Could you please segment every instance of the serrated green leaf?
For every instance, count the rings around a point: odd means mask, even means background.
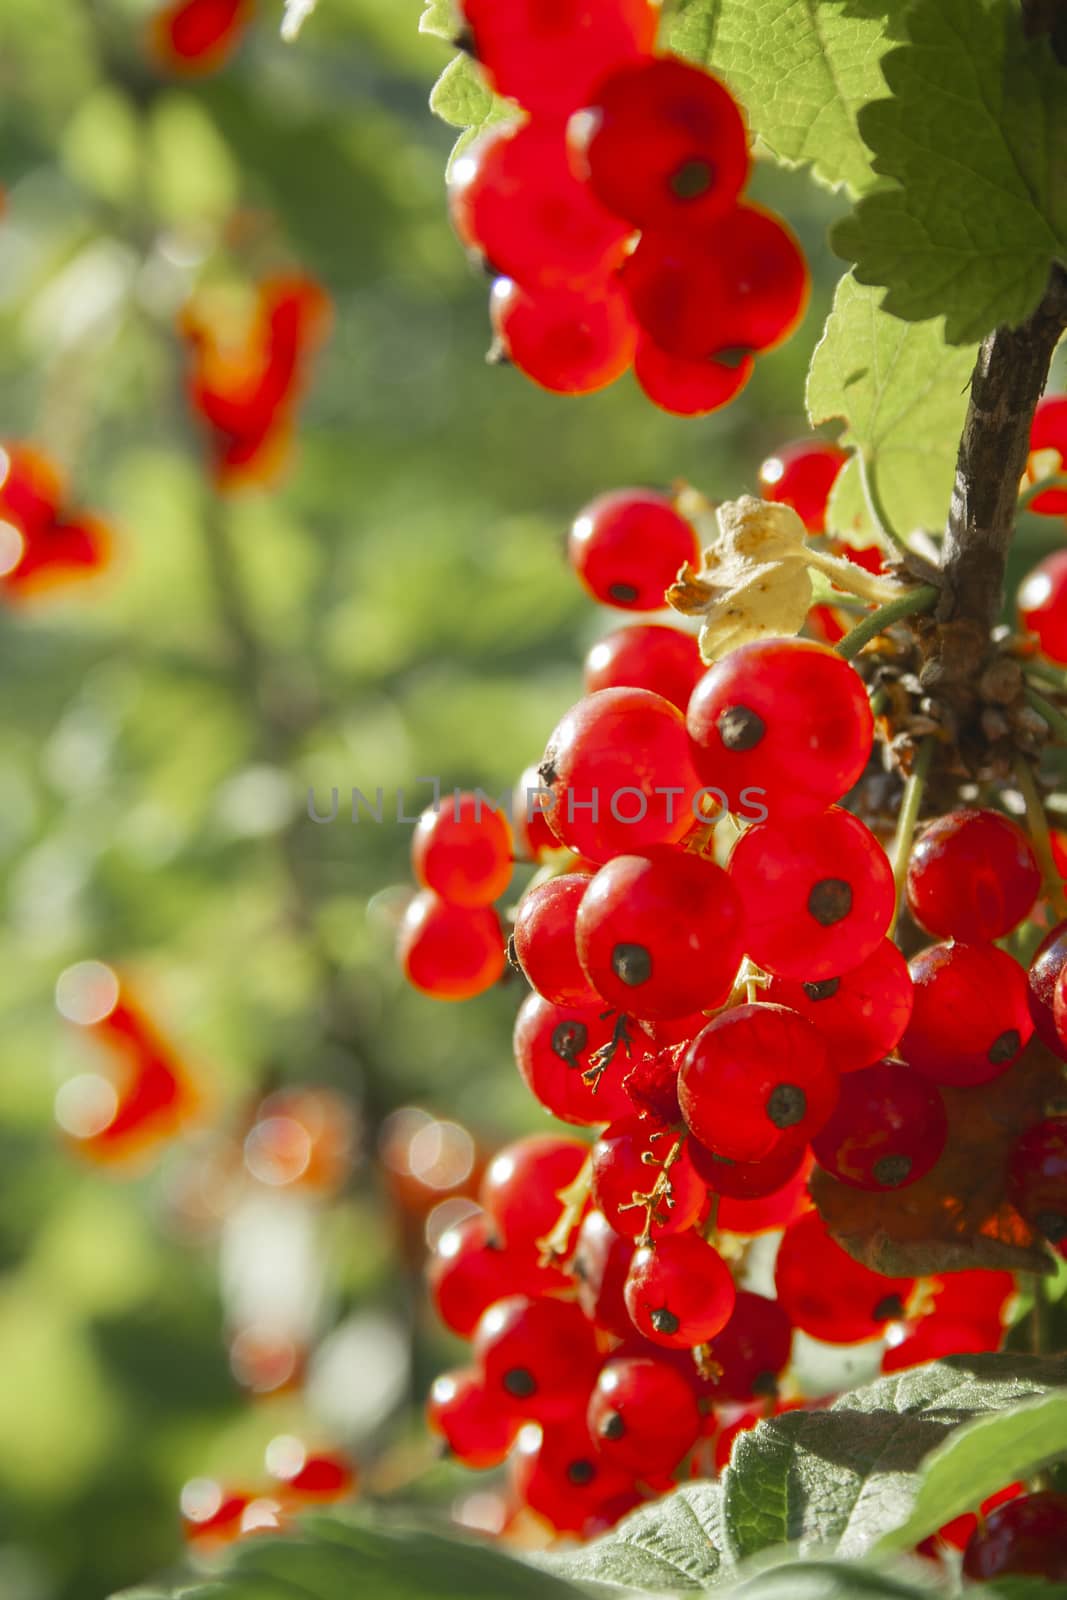
[[[885,310],[913,322],[944,315],[950,344],[974,342],[998,325],[1020,323],[1041,298],[1053,259],[1067,256],[1067,71],[1056,62],[1046,39],[1024,39],[1015,0],[919,0],[907,17],[908,42],[887,55],[881,65],[893,98],[877,100],[859,113],[859,130],[874,153],[874,170],[894,183],[865,197],[831,234],[834,249],[853,262],[859,281],[886,289]]]
[[[915,1504],[907,1521],[881,1542],[886,1549],[908,1548],[955,1517],[976,1508],[979,1503],[1011,1481],[1028,1478],[1048,1464],[1067,1455],[1067,1394],[1050,1394],[997,1415],[984,1417],[958,1431],[924,1463]]]
[[[879,62],[899,35],[903,1],[853,0],[689,0],[669,32],[672,49],[720,74],[743,105],[751,127],[771,153],[787,165],[811,165],[813,172],[829,185],[843,185],[860,194],[874,182],[869,151],[860,135],[856,115],[866,103],[885,92]]]
[[[458,26],[458,22],[454,0],[425,0],[425,5],[419,21],[419,31],[440,37],[450,42],[455,42]]]
[[[446,123],[464,130],[451,152],[450,165],[467,145],[486,127],[517,114],[515,105],[493,94],[486,84],[476,63],[467,55],[459,54],[447,65],[432,89],[429,102],[431,110]]]
[[[719,1484],[702,1482],[685,1486],[668,1497],[631,1513],[613,1531],[578,1551],[548,1560],[550,1568],[577,1580],[590,1580],[623,1588],[672,1593],[701,1592],[734,1570],[734,1561],[728,1549]]]
[[[907,323],[878,307],[878,292],[847,275],[838,283],[834,304],[811,363],[807,388],[807,411],[814,426],[841,417],[848,423],[841,442],[863,453],[893,526],[905,534],[917,528],[940,529],[946,519],[975,348],[946,346],[940,322]],[[827,518],[830,529],[843,535],[870,530],[856,463],[849,463],[835,485]]]

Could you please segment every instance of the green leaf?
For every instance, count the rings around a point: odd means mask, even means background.
[[[863,453],[893,526],[904,534],[920,527],[938,529],[945,526],[975,349],[946,346],[940,322],[907,323],[878,307],[878,293],[847,275],[838,284],[833,307],[812,360],[807,387],[807,411],[814,426],[841,417],[848,423],[841,442]],[[870,530],[857,463],[850,462],[836,483],[829,510],[829,526],[841,535]]]
[[[458,27],[458,22],[454,0],[425,0],[425,6],[419,21],[419,31],[440,37],[451,43],[455,43]]]
[[[673,1593],[702,1592],[734,1568],[727,1546],[719,1484],[711,1482],[701,1482],[684,1486],[669,1497],[634,1512],[608,1534],[574,1553],[546,1559],[545,1565],[570,1577],[626,1588]]]
[[[983,1417],[953,1434],[924,1464],[915,1503],[906,1523],[882,1541],[884,1549],[907,1548],[949,1521],[972,1509],[1010,1481],[1028,1478],[1057,1459],[1067,1457],[1067,1394],[1056,1393],[1018,1406],[1000,1414]]]
[[[784,1563],[756,1576],[729,1592],[729,1600],[929,1600],[931,1588],[929,1583],[910,1582],[891,1573],[856,1563],[820,1562]]]
[[[950,344],[974,342],[998,325],[1021,323],[1042,296],[1052,261],[1067,254],[1067,72],[1057,64],[1046,39],[1024,39],[1015,0],[919,0],[907,17],[908,42],[886,56],[881,65],[893,97],[867,106],[859,114],[859,131],[874,153],[873,170],[893,182],[864,197],[832,233],[834,250],[853,262],[860,282],[885,288],[884,309],[913,322],[944,315]]]
[[[494,95],[485,82],[476,63],[467,54],[459,54],[447,65],[432,89],[429,102],[431,110],[446,123],[465,130],[453,148],[449,163],[485,128],[496,122],[517,115],[513,104]]]
[[[697,0],[689,0],[670,31],[669,43],[677,52],[710,68],[723,78],[744,107],[750,126],[774,156],[788,166],[810,164],[815,175],[831,186],[842,184],[860,194],[874,182],[869,153],[857,127],[857,113],[867,102],[885,92],[879,62],[899,34],[903,0]]]

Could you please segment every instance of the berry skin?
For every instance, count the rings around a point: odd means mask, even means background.
[[[302,1509],[313,1503],[321,1505],[349,1498],[355,1494],[358,1482],[358,1473],[353,1463],[345,1457],[337,1454],[306,1454],[296,1469],[283,1475],[274,1473],[284,1485],[287,1500],[302,1502]]]
[[[491,907],[464,907],[453,905],[427,889],[414,896],[403,918],[398,938],[398,958],[407,979],[414,987],[436,999],[454,1001],[472,998],[491,988],[503,974],[507,962],[500,921]]]
[[[633,1329],[623,1296],[624,1286],[634,1251],[633,1240],[615,1231],[601,1212],[594,1210],[587,1213],[579,1229],[577,1244],[570,1268],[577,1283],[577,1300],[586,1316],[599,1328],[624,1339],[632,1335]]]
[[[691,763],[683,716],[674,705],[644,689],[606,689],[584,698],[566,714],[550,737],[539,773],[544,787],[550,790],[553,804],[546,814],[557,839],[589,860],[602,863],[619,854],[643,851],[655,845],[677,843],[694,825],[694,798],[699,785]]]
[[[642,1017],[680,1016],[721,1005],[730,992],[743,952],[744,932],[740,899],[727,873],[711,861],[691,853],[663,848],[640,855],[618,855],[597,873],[583,899],[576,922],[577,952],[590,981],[609,1004]]]
[[[675,510],[670,497],[651,490],[625,489],[599,496],[577,515],[570,532],[567,550],[571,566],[592,598],[603,604],[638,611],[650,611],[664,607],[666,589],[673,583],[681,566],[699,560],[698,538],[692,525]]]
[[[546,999],[557,1005],[595,1005],[599,998],[579,962],[575,941],[575,918],[591,879],[585,874],[565,874],[532,886],[520,903],[513,932],[515,955],[530,985]]]
[[[573,285],[606,272],[619,257],[628,228],[601,206],[587,185],[577,180],[569,168],[563,131],[556,125],[532,122],[494,126],[463,152],[453,164],[449,178],[449,206],[452,222],[463,244],[482,255],[494,271],[528,287]]]
[[[917,1181],[933,1168],[944,1150],[948,1131],[945,1107],[935,1084],[899,1063],[884,1061],[847,1074],[841,1082],[839,1104],[827,1123],[812,1141],[817,1162],[844,1183],[866,1190],[898,1189]]]
[[[787,504],[795,510],[809,533],[823,535],[828,504],[833,486],[848,458],[848,453],[833,444],[816,440],[804,440],[785,445],[764,461],[759,472],[759,491],[765,500]]]
[[[783,1181],[780,1187],[767,1194],[751,1198],[723,1195],[718,1204],[717,1219],[719,1227],[726,1231],[743,1235],[755,1235],[784,1228],[812,1206],[806,1187],[814,1163],[810,1150],[805,1145],[801,1148],[799,1164],[793,1173]],[[739,1163],[735,1171],[753,1175],[757,1169]],[[760,1166],[771,1166],[769,1162]]]
[[[934,1314],[926,1317],[911,1328],[906,1337],[897,1344],[887,1347],[883,1355],[881,1366],[884,1373],[899,1371],[957,1354],[972,1354],[984,1350],[996,1351],[1000,1344],[1000,1332],[991,1337],[987,1331],[964,1321],[949,1321]]]
[[[421,815],[413,836],[412,857],[413,870],[420,884],[454,906],[479,907],[492,903],[506,891],[512,874],[513,845],[510,827],[504,814],[476,793],[465,793],[444,798],[436,809],[430,808]]]
[[[812,982],[774,977],[763,991],[765,999],[797,1010],[816,1026],[826,1045],[831,1062],[840,1073],[849,1073],[889,1054],[895,1049],[910,1019],[913,1003],[913,986],[906,960],[895,943],[884,938],[866,960],[839,977]]]
[[[444,1440],[451,1455],[465,1466],[474,1469],[487,1469],[501,1465],[515,1439],[518,1423],[509,1411],[499,1407],[490,1400],[475,1369],[469,1368],[443,1373],[434,1380],[426,1406],[426,1418],[430,1430]]]
[[[1041,477],[1062,475],[1067,467],[1067,395],[1045,397],[1037,404],[1031,429],[1029,475],[1032,482]],[[1035,514],[1056,516],[1067,515],[1067,489],[1052,489],[1043,491],[1030,502],[1029,510]],[[1034,455],[1048,453],[1047,460],[1040,462],[1041,471],[1035,470]]]
[[[600,1365],[594,1329],[574,1303],[550,1299],[533,1300],[518,1296],[498,1301],[483,1314],[473,1335],[473,1356],[490,1400],[514,1417],[541,1422],[562,1421],[585,1403]]]
[[[517,100],[527,110],[546,119],[565,117],[588,102],[601,78],[630,59],[649,54],[656,38],[657,12],[644,0],[462,0],[461,10],[473,35],[476,55],[497,94]]]
[[[1052,1117],[1028,1129],[1013,1146],[1008,1165],[1008,1192],[1013,1204],[1024,1218],[1055,1246],[1061,1246],[1067,1239],[1067,1117]]]
[[[593,393],[614,383],[632,364],[638,331],[625,297],[612,278],[579,287],[525,289],[509,278],[502,277],[495,280],[490,294],[490,321],[500,352],[537,385],[554,393],[579,394]]]
[[[910,911],[919,925],[935,935],[973,943],[997,940],[1012,931],[1030,912],[1041,888],[1041,874],[1030,840],[1016,822],[995,811],[964,807],[940,817],[926,827],[915,846],[908,865],[906,891]]]
[[[1067,1581],[1067,1495],[1047,1490],[1014,1499],[992,1510],[971,1537],[964,1551],[962,1569],[964,1577],[978,1582],[1012,1574],[1027,1574],[1058,1582]]]
[[[618,629],[591,647],[585,661],[584,684],[587,693],[618,687],[641,688],[660,695],[684,713],[693,689],[705,671],[695,637],[676,628],[655,624],[639,624]]]
[[[728,1323],[735,1301],[735,1288],[729,1269],[718,1252],[695,1231],[665,1236],[652,1247],[640,1247],[633,1257],[624,1292],[631,1319],[638,1332],[655,1344],[677,1349],[688,1349],[714,1338]]]
[[[236,48],[252,14],[252,0],[178,0],[162,9],[150,20],[149,49],[154,61],[163,70],[186,75],[205,75],[221,68]]]
[[[1060,664],[1067,664],[1067,550],[1059,549],[1047,556],[1034,567],[1022,581],[1017,596],[1021,628],[1037,636],[1041,652],[1047,659]]]
[[[770,974],[817,983],[849,971],[871,956],[882,941],[894,912],[895,895],[892,868],[877,838],[857,817],[833,806],[819,816],[753,825],[739,839],[729,860],[729,871],[741,894],[747,926],[746,953]]]
[[[886,1277],[853,1260],[831,1237],[818,1213],[811,1210],[790,1224],[783,1235],[775,1270],[776,1296],[793,1325],[817,1339],[833,1344],[851,1344],[877,1337],[886,1322],[902,1319],[915,1279]]]
[[[734,1007],[713,1020],[691,1044],[679,1075],[679,1099],[685,1121],[703,1146],[728,1159],[750,1164],[770,1157],[784,1138],[791,1145],[808,1139],[825,1124],[838,1100],[838,1073],[829,1065],[826,1049],[816,1029],[798,1014],[778,1005],[758,1003]]]
[[[503,1248],[490,1218],[479,1212],[448,1229],[439,1240],[427,1267],[427,1277],[436,1312],[445,1326],[462,1337],[469,1337],[483,1312],[496,1301],[515,1294],[541,1295],[565,1286],[566,1281],[562,1274],[550,1267],[540,1267],[535,1250]]]
[[[1035,953],[1028,974],[1028,1004],[1035,1031],[1046,1046],[1062,1059],[1067,1059],[1067,1050],[1058,1033],[1053,1010],[1057,985],[1067,959],[1067,921],[1053,928],[1046,936]]]
[[[642,229],[682,230],[700,227],[732,210],[749,174],[748,138],[741,111],[729,91],[709,73],[678,59],[666,56],[632,63],[601,82],[593,102],[571,121],[568,133],[577,166],[604,207]]]
[[[631,1357],[609,1361],[602,1367],[589,1403],[586,1422],[603,1460],[644,1480],[671,1473],[696,1442],[701,1430],[701,1417],[692,1385],[667,1361],[653,1357]]]
[[[509,1466],[511,1488],[521,1502],[544,1518],[557,1533],[574,1533],[584,1536],[604,1522],[611,1522],[639,1501],[632,1474],[621,1470],[602,1455],[590,1435],[585,1420],[583,1407],[579,1414],[544,1429],[525,1427],[520,1432]],[[621,1509],[612,1514],[616,1502],[621,1502]]]
[[[521,1139],[499,1150],[485,1171],[479,1191],[480,1202],[507,1249],[538,1259],[540,1241],[550,1232],[561,1211],[560,1193],[575,1181],[589,1154],[588,1146],[576,1138],[544,1133]]]
[[[632,1116],[608,1125],[593,1148],[592,1189],[593,1202],[617,1233],[635,1238],[644,1232],[648,1215],[647,1208],[634,1202],[635,1195],[646,1195],[652,1188],[678,1136],[648,1117]],[[653,1213],[652,1234],[655,1238],[687,1230],[699,1219],[707,1191],[692,1167],[684,1145],[668,1171],[670,1185]]]
[[[934,1297],[933,1317],[956,1321],[965,1321],[987,1338],[990,1348],[997,1348],[1007,1319],[1006,1308],[1017,1292],[1016,1280],[1010,1272],[977,1269],[952,1273],[930,1280],[929,1286]]]
[[[708,670],[690,698],[686,719],[694,765],[704,782],[726,792],[732,810],[739,810],[744,792],[756,792],[772,818],[792,817],[824,809],[851,789],[865,770],[873,745],[873,721],[865,686],[852,666],[828,647],[813,641],[789,638],[752,641],[732,650]]]
[[[789,1318],[778,1302],[758,1294],[739,1290],[732,1316],[720,1335],[711,1342],[710,1357],[722,1370],[714,1382],[715,1400],[743,1401],[777,1396],[777,1379],[790,1361],[793,1331]]]
[[[914,984],[914,1012],[900,1043],[900,1055],[917,1071],[939,1083],[965,1087],[989,1082],[1007,1072],[1031,1037],[1033,1026],[1028,1007],[1026,973],[1007,953],[991,945],[936,944],[919,953],[909,964]]]
[[[595,1070],[594,1053],[611,1048],[615,1019],[606,1017],[601,1003],[594,1007],[558,1007],[532,994],[519,1009],[514,1030],[514,1050],[519,1072],[531,1093],[550,1113],[566,1123],[590,1126],[608,1122],[631,1113],[632,1105],[622,1083],[627,1064],[624,1043],[595,1084],[584,1080],[583,1074]]]
[[[742,1200],[756,1200],[774,1195],[797,1176],[805,1159],[806,1145],[803,1138],[783,1138],[774,1147],[770,1155],[757,1162],[739,1162],[720,1156],[690,1136],[687,1149],[692,1165],[703,1182],[717,1195]]]
[[[754,372],[754,360],[750,353],[729,361],[708,357],[692,360],[661,350],[652,339],[642,333],[638,339],[634,362],[634,374],[641,389],[652,402],[669,413],[682,416],[707,415],[725,406],[743,390]]]
[[[560,849],[559,842],[549,825],[543,807],[548,798],[540,793],[543,787],[536,765],[531,765],[524,770],[516,785],[513,798],[513,825],[517,854],[530,861],[540,861],[546,853]]]

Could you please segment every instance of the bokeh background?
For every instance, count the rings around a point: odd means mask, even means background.
[[[447,49],[417,32],[420,0],[323,0],[295,46],[279,40],[280,0],[265,0],[236,60],[205,81],[169,81],[145,60],[145,0],[2,0],[0,33],[0,439],[37,441],[68,471],[73,497],[113,525],[118,560],[100,581],[0,612],[0,1593],[7,1600],[91,1600],[180,1562],[179,1490],[191,1476],[258,1482],[265,1442],[282,1431],[350,1449],[362,1463],[365,1493],[449,1509],[471,1484],[435,1459],[418,1420],[428,1380],[454,1353],[432,1326],[417,1281],[426,1226],[498,1141],[543,1123],[509,1061],[515,988],[457,1009],[408,991],[392,961],[393,928],[405,894],[410,827],[346,820],[351,787],[426,800],[418,775],[504,792],[580,690],[582,654],[611,623],[583,600],[562,559],[566,524],[587,498],[608,487],[690,480],[713,497],[753,490],[763,455],[803,430],[803,376],[838,273],[824,240],[838,203],[803,177],[759,167],[754,193],[789,216],[811,259],[815,293],[803,328],[723,415],[685,423],[653,410],[628,378],[599,397],[563,401],[486,362],[486,282],[464,259],[445,218],[443,171],[452,135],[426,108]],[[337,316],[302,415],[295,461],[280,487],[217,498],[184,403],[176,312],[200,282],[253,277],[277,265],[301,267],[327,287]],[[83,961],[112,963],[187,1066],[202,1096],[194,1127],[132,1168],[87,1162],[56,1131],[56,1088],[90,1063],[90,1045],[55,1009],[56,980]],[[254,1107],[281,1084],[326,1088],[347,1098],[358,1125],[352,1171],[324,1197],[245,1153]],[[341,791],[339,820],[317,827],[306,815],[308,789]]]

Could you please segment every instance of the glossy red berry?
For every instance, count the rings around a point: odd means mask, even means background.
[[[841,1080],[839,1104],[824,1127],[812,1140],[815,1156],[820,1165],[843,1182],[867,1190],[897,1189],[916,1182],[934,1167],[945,1147],[948,1131],[945,1108],[935,1083],[899,1063],[885,1060],[849,1073]]]
[[[590,1400],[587,1415],[587,1425],[603,1460],[644,1480],[671,1473],[696,1442],[701,1428],[701,1416],[692,1385],[667,1361],[653,1357],[612,1359],[602,1367]]]
[[[546,999],[555,1004],[596,1004],[598,997],[579,961],[575,941],[575,918],[591,878],[583,874],[564,874],[532,886],[520,903],[514,924],[513,941],[515,956],[531,986]]]
[[[1032,480],[1057,475],[1063,475],[1067,467],[1067,395],[1044,396],[1036,408],[1031,429],[1028,474]],[[1067,515],[1067,488],[1045,490],[1030,501],[1029,508],[1032,513],[1055,516]]]
[[[498,1151],[484,1173],[478,1195],[487,1217],[507,1249],[538,1258],[540,1244],[559,1218],[562,1205],[559,1195],[575,1181],[589,1155],[589,1147],[577,1138],[544,1133],[520,1139]]]
[[[749,174],[748,136],[739,106],[724,85],[706,71],[676,58],[664,56],[635,62],[602,81],[591,104],[570,122],[569,135],[577,169],[585,175],[592,190],[609,210],[642,229],[681,230],[699,227],[733,208]]]
[[[817,1212],[809,1211],[788,1226],[782,1238],[775,1270],[776,1296],[795,1327],[828,1344],[852,1344],[876,1337],[887,1322],[901,1320],[914,1285],[914,1279],[886,1277],[856,1262],[833,1240]]]
[[[758,1397],[777,1397],[777,1379],[789,1363],[794,1329],[786,1312],[777,1301],[749,1291],[739,1291],[731,1318],[721,1333],[711,1343],[710,1358],[720,1371],[713,1381],[715,1400],[746,1401]]]
[[[953,1355],[996,1350],[1000,1344],[1000,1334],[991,1335],[988,1330],[966,1322],[949,1320],[936,1315],[929,1315],[910,1327],[905,1337],[898,1343],[889,1345],[883,1354],[881,1366],[884,1373],[900,1371]]]
[[[669,413],[684,416],[707,415],[723,407],[735,398],[747,384],[755,368],[752,355],[731,351],[729,360],[712,357],[690,359],[663,351],[648,335],[640,334],[634,358],[634,374],[641,389],[652,402]]]
[[[358,1470],[349,1458],[336,1453],[305,1453],[297,1454],[292,1462],[270,1474],[283,1484],[287,1501],[301,1503],[301,1510],[312,1504],[323,1505],[351,1498],[355,1493],[358,1483]]]
[[[796,1177],[805,1161],[807,1146],[803,1137],[787,1137],[779,1140],[769,1155],[761,1160],[752,1162],[736,1161],[718,1154],[690,1135],[687,1150],[694,1169],[703,1182],[717,1195],[742,1200],[756,1200],[775,1195]]]
[[[513,843],[508,819],[488,798],[475,792],[444,797],[439,805],[422,813],[412,839],[412,864],[418,882],[455,906],[474,907],[489,905],[506,891],[512,875]]]
[[[594,1329],[575,1303],[552,1299],[533,1300],[520,1296],[499,1301],[483,1314],[473,1336],[473,1354],[489,1399],[511,1415],[540,1422],[562,1421],[584,1405],[600,1366]]]
[[[740,898],[726,871],[704,857],[661,847],[640,855],[618,855],[594,876],[577,915],[576,933],[579,958],[591,982],[608,1003],[640,1017],[678,1016],[722,1005],[730,992],[743,952],[744,931]]]
[[[501,353],[538,386],[555,393],[578,394],[592,393],[615,382],[631,366],[636,346],[637,328],[625,297],[613,277],[578,286],[526,289],[504,276],[495,280],[490,297],[490,320]]]
[[[900,1042],[900,1053],[910,1066],[937,1082],[962,1087],[989,1082],[1007,1071],[1030,1039],[1033,1028],[1028,1005],[1026,972],[1008,954],[992,945],[936,944],[919,953],[909,964],[914,986],[914,1004],[911,1020]]]
[[[933,1316],[938,1319],[964,1321],[985,1334],[993,1334],[989,1348],[996,1348],[1008,1319],[1007,1307],[1017,1293],[1016,1279],[1011,1272],[979,1269],[950,1273],[929,1280],[928,1287],[934,1299]]]
[[[511,1489],[520,1502],[543,1517],[557,1533],[574,1533],[584,1536],[615,1519],[641,1499],[634,1488],[634,1476],[608,1461],[599,1450],[588,1431],[583,1408],[578,1414],[540,1429],[529,1425],[521,1430],[509,1465]]]
[[[745,1236],[783,1229],[812,1207],[806,1186],[814,1163],[810,1150],[805,1144],[799,1152],[799,1164],[780,1186],[769,1193],[750,1197],[742,1195],[722,1194],[717,1206],[717,1224],[721,1230]],[[785,1159],[786,1144],[782,1146],[762,1167],[769,1167],[772,1160]],[[735,1172],[755,1175],[757,1167],[738,1163]],[[795,1146],[790,1145],[788,1150],[795,1153]]]
[[[695,637],[676,628],[655,624],[639,624],[619,629],[593,645],[585,659],[585,689],[588,694],[605,688],[632,687],[646,689],[663,697],[684,713],[693,689],[704,673],[704,666]]]
[[[783,446],[762,463],[759,473],[759,491],[765,500],[786,504],[794,508],[809,533],[821,534],[825,533],[825,518],[831,491],[848,457],[848,453],[837,446],[821,440],[801,440]]]
[[[150,22],[149,45],[151,53],[160,67],[171,72],[192,75],[206,74],[218,70],[227,60],[236,48],[253,12],[253,0],[173,0],[154,15]]]
[[[635,1238],[643,1233],[650,1219],[653,1238],[685,1230],[696,1222],[704,1205],[706,1189],[689,1161],[684,1140],[677,1155],[673,1152],[679,1136],[651,1118],[631,1116],[608,1125],[597,1141],[592,1154],[592,1201],[618,1233]],[[674,1156],[666,1173],[667,1186],[652,1212],[634,1198],[649,1195],[669,1157]]]
[[[541,861],[547,852],[560,850],[560,843],[548,823],[545,811],[551,797],[544,792],[536,764],[524,769],[516,785],[513,797],[512,823],[517,854],[527,861]]]
[[[642,1335],[657,1345],[686,1350],[714,1338],[728,1322],[735,1302],[735,1288],[729,1269],[718,1252],[695,1231],[665,1236],[653,1246],[640,1248],[635,1252],[625,1286],[625,1299],[633,1324]]]
[[[547,819],[561,842],[598,864],[620,853],[633,853],[679,841],[694,825],[694,798],[699,785],[692,767],[682,714],[669,702],[645,689],[605,689],[583,699],[566,714],[550,737],[539,773],[553,800]]]
[[[1013,1146],[1008,1165],[1008,1192],[1013,1204],[1026,1220],[1054,1245],[1059,1246],[1067,1239],[1067,1116],[1050,1118],[1028,1129]]]
[[[502,1464],[515,1438],[519,1424],[509,1409],[498,1406],[489,1398],[477,1370],[468,1368],[441,1374],[434,1380],[426,1406],[426,1418],[430,1430],[444,1440],[451,1455],[465,1466],[475,1469],[488,1469]]]
[[[976,1529],[964,1550],[962,1568],[964,1576],[973,1581],[987,1581],[1006,1575],[1031,1575],[1055,1582],[1067,1582],[1067,1495],[1050,1491],[1043,1491],[1014,1499],[992,1510]]]
[[[625,1303],[623,1290],[634,1251],[633,1239],[616,1232],[601,1212],[594,1210],[587,1213],[581,1224],[570,1268],[577,1283],[577,1300],[586,1316],[600,1328],[620,1338],[626,1338],[634,1332]]]
[[[503,974],[507,962],[500,921],[492,907],[463,907],[444,900],[428,889],[414,896],[403,918],[398,937],[398,959],[410,984],[435,999],[455,1001],[471,998],[491,988]]]
[[[826,1045],[831,1062],[840,1073],[850,1073],[893,1052],[912,1014],[913,987],[907,961],[891,939],[883,939],[866,960],[840,976],[811,982],[775,977],[763,990],[764,998],[798,1011],[816,1026]]]
[[[620,1036],[620,1020],[606,1014],[603,1005],[558,1007],[533,994],[521,1005],[515,1023],[514,1050],[519,1071],[530,1092],[548,1111],[564,1122],[594,1126],[628,1114],[633,1109],[622,1083],[628,1069],[626,1040]],[[604,1052],[610,1057],[603,1071],[597,1074],[597,1052]]]
[[[1060,664],[1067,663],[1067,549],[1057,549],[1039,562],[1022,581],[1017,596],[1021,628],[1037,636],[1040,649],[1046,658]]]
[[[556,1269],[540,1267],[535,1249],[505,1249],[492,1220],[483,1213],[476,1213],[446,1230],[437,1243],[427,1266],[427,1277],[435,1309],[443,1324],[462,1337],[469,1337],[483,1312],[496,1301],[515,1294],[539,1295],[564,1286],[566,1279]]]
[[[755,640],[732,650],[708,670],[692,695],[686,717],[694,764],[703,781],[726,792],[731,810],[738,811],[746,797],[756,800],[775,819],[823,810],[853,787],[865,770],[873,745],[873,721],[865,685],[852,666],[828,647],[810,640],[790,639]]]
[[[670,496],[645,489],[622,489],[598,497],[577,516],[569,534],[568,553],[571,565],[590,595],[602,604],[646,612],[664,607],[665,590],[673,583],[680,568],[699,559],[698,539],[694,527],[675,510]]]
[[[1058,981],[1067,963],[1067,921],[1057,925],[1047,934],[1034,955],[1028,974],[1028,1004],[1035,1030],[1045,1045],[1063,1059],[1067,1059],[1067,1048],[1061,1040],[1056,1024],[1053,1009]]]
[[[746,920],[746,953],[765,970],[777,976],[817,982],[841,975],[869,958],[881,943],[894,912],[895,896],[892,869],[881,845],[864,822],[836,806],[818,815],[752,826],[740,837],[730,857],[729,870],[741,894]]]
[[[748,1163],[765,1160],[785,1138],[790,1144],[811,1138],[825,1124],[838,1100],[838,1075],[828,1062],[826,1048],[813,1025],[794,1011],[774,1004],[758,1003],[736,1006],[716,1017],[692,1043],[683,1062],[679,1078],[679,1100],[686,1123],[703,1146],[731,1160]]]
[[[908,905],[915,920],[925,929],[939,936],[976,943],[995,940],[1008,934],[1031,911],[1041,887],[1041,875],[1031,843],[1019,825],[997,811],[963,807],[936,819],[924,829],[909,860],[906,884]]]

